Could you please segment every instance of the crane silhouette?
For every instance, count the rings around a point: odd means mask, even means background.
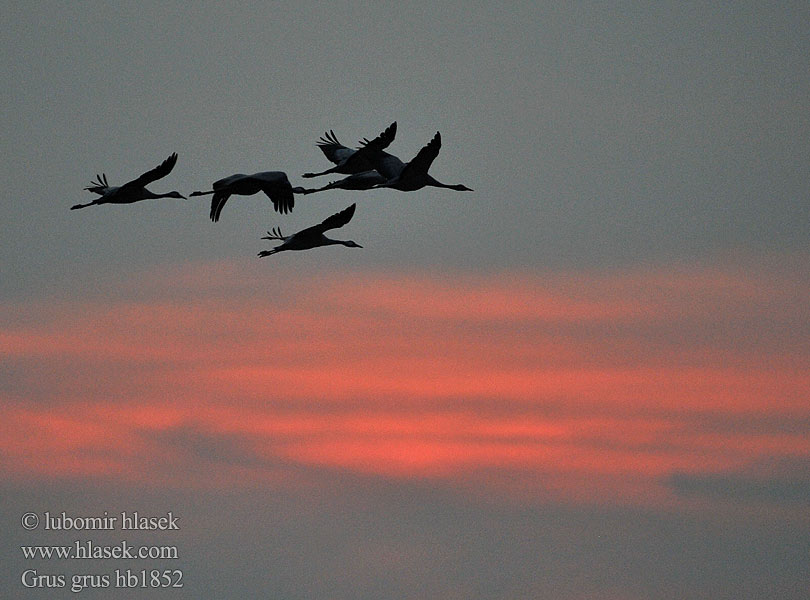
[[[352,219],[357,205],[353,204],[346,208],[324,219],[321,223],[302,230],[289,236],[283,236],[279,228],[275,228],[261,239],[278,240],[282,242],[279,246],[258,253],[258,257],[265,257],[285,250],[296,251],[305,250],[317,247],[331,245],[343,245],[349,247],[362,248],[362,246],[351,240],[338,240],[327,238],[323,233],[329,230],[342,227]]]
[[[427,186],[451,189],[458,191],[474,191],[463,184],[446,184],[439,181],[428,174],[428,170],[439,153],[441,146],[441,136],[438,131],[428,144],[424,146],[410,162],[404,163],[395,156],[377,150],[368,152],[368,157],[373,166],[387,181],[374,185],[372,189],[383,188],[391,188],[403,191],[415,191]]]
[[[268,196],[272,202],[276,211],[282,213],[287,213],[293,210],[295,193],[303,194],[308,192],[304,188],[291,186],[286,173],[278,171],[268,171],[250,175],[240,174],[235,174],[214,182],[212,191],[194,191],[190,196],[213,195],[210,213],[211,220],[215,222],[219,220],[222,209],[231,195],[238,195],[249,196],[261,192]]]
[[[100,196],[91,202],[84,204],[77,204],[71,207],[71,210],[79,209],[94,205],[109,204],[129,204],[144,200],[163,198],[186,198],[178,192],[174,191],[163,194],[157,194],[150,191],[145,186],[164,177],[170,173],[176,164],[178,155],[174,152],[158,166],[144,173],[135,179],[120,186],[109,186],[106,174],[96,175],[96,180],[84,189]]]

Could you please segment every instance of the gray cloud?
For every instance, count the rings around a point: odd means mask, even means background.
[[[810,504],[810,475],[807,471],[807,465],[804,465],[804,472],[766,474],[768,473],[737,472],[701,474],[676,472],[667,477],[666,484],[678,494],[684,496],[699,496],[741,502],[770,502],[780,504]]]
[[[230,465],[253,467],[279,466],[278,462],[270,461],[260,455],[252,446],[249,439],[242,435],[232,435],[221,433],[207,432],[192,425],[182,425],[163,430],[147,430],[142,432],[141,436],[146,440],[157,444],[159,453],[164,453],[173,459],[179,456],[185,456],[188,460],[198,463],[224,463]]]

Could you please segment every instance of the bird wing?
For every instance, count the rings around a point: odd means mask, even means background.
[[[292,211],[294,204],[294,193],[287,177],[286,173],[273,171],[254,174],[252,178],[260,183],[261,189],[270,199],[273,203],[275,211],[286,214]]]
[[[154,181],[164,177],[170,173],[174,167],[178,157],[177,153],[173,153],[158,166],[146,172],[135,179],[125,184],[126,186],[143,187]]]
[[[268,196],[273,203],[275,211],[277,212],[286,214],[292,211],[294,204],[294,194],[291,189],[263,189],[264,193]]]
[[[214,182],[212,186],[214,190],[218,190],[222,188],[231,186],[231,185],[236,183],[240,180],[243,180],[250,177],[244,174],[239,173],[223,178]]]
[[[302,230],[296,233],[295,237],[304,238],[310,236],[316,236],[324,233],[325,231],[341,227],[348,223],[352,219],[357,205],[353,204],[348,207],[324,219],[321,223]]]
[[[428,174],[427,173],[432,163],[437,156],[441,146],[441,137],[438,131],[430,142],[420,150],[414,158],[404,168],[401,176],[405,178],[408,173]]]
[[[351,173],[355,173],[370,170],[375,168],[375,164],[383,153],[382,151],[391,144],[396,135],[397,123],[393,121],[382,133],[372,140],[365,140],[361,141],[362,146],[345,160],[341,166],[343,170],[340,172]]]
[[[321,150],[329,161],[337,165],[344,161],[356,151],[341,144],[337,139],[333,131],[331,130],[323,135],[316,144]]]
[[[230,191],[223,191],[215,191],[212,200],[211,204],[210,217],[212,221],[217,222],[219,219],[222,209],[231,195]]]
[[[397,123],[395,121],[374,139],[370,140],[365,139],[360,142],[363,145],[359,151],[369,150],[370,151],[380,151],[385,149],[392,143],[395,138],[397,127]]]

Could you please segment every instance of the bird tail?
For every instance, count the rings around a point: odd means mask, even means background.
[[[84,190],[101,195],[103,195],[109,187],[106,176],[107,175],[102,173],[101,175],[96,174],[96,180],[91,182],[90,186],[84,188]]]
[[[282,233],[279,227],[275,227],[271,229],[273,230],[267,232],[267,236],[263,236],[261,239],[285,241],[287,239]]]

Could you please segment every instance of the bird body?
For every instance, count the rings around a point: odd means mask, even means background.
[[[378,151],[370,161],[376,171],[382,175],[386,181],[394,179],[400,175],[406,164],[396,156],[383,151]]]
[[[343,245],[349,247],[363,248],[352,240],[336,240],[328,238],[324,235],[325,231],[341,227],[350,221],[354,214],[356,207],[355,203],[345,209],[326,218],[321,223],[302,230],[290,236],[283,236],[279,228],[275,229],[262,239],[283,241],[280,245],[272,249],[259,252],[258,257],[265,257],[285,250],[296,251],[307,250],[312,248],[330,245]]]
[[[108,204],[128,204],[148,199],[167,198],[186,198],[178,192],[174,191],[163,194],[157,194],[150,191],[145,186],[168,175],[175,166],[177,159],[177,154],[173,153],[160,165],[143,174],[137,178],[121,186],[110,186],[107,181],[106,174],[96,175],[97,179],[84,189],[99,196],[90,203],[73,205],[70,210],[78,209],[93,205]]]
[[[286,173],[278,171],[268,171],[250,175],[235,174],[214,182],[212,191],[197,191],[190,194],[190,196],[213,195],[211,204],[210,217],[212,221],[218,221],[223,207],[231,195],[251,196],[261,191],[270,198],[276,211],[282,213],[287,213],[291,211],[294,205],[294,193],[307,193],[303,188],[291,186]]]

